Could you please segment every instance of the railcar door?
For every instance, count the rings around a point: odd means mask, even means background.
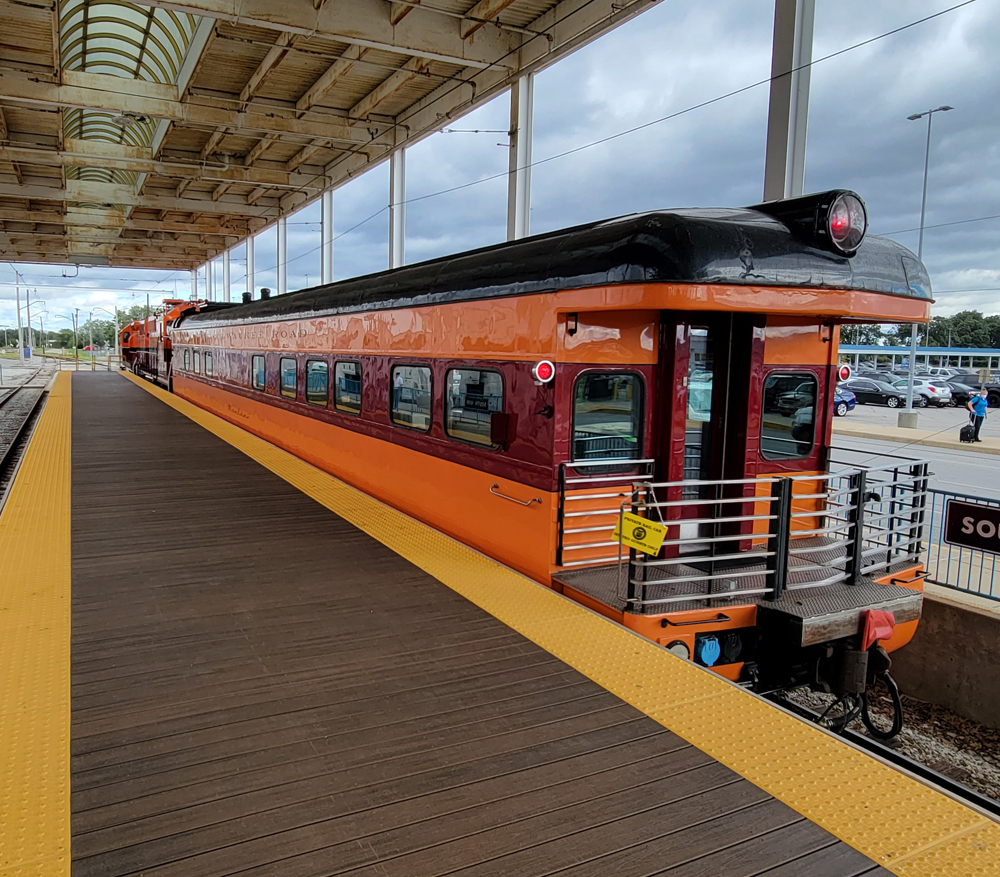
[[[718,484],[705,483],[747,477],[747,437],[753,416],[749,395],[752,376],[761,357],[754,355],[754,345],[763,346],[763,318],[730,314],[672,314],[663,315],[661,334],[663,357],[660,365],[657,464],[657,480],[680,485],[670,490],[670,501],[689,500],[692,504],[671,509],[673,518],[694,520],[714,516],[726,507],[692,503],[723,497],[728,489]],[[715,524],[702,524],[681,527],[681,538],[696,540],[718,530]],[[738,514],[739,504],[732,504],[733,512]]]

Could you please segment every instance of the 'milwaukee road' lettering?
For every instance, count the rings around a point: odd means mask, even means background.
[[[947,501],[945,520],[944,541],[948,544],[1000,554],[1000,508],[951,499]]]

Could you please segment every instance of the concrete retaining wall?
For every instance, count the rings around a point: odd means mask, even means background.
[[[921,622],[912,642],[893,655],[892,674],[903,692],[920,699],[946,707],[961,715],[995,728],[1000,728],[1000,603],[927,584]]]

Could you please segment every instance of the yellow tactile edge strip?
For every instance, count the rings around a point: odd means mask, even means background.
[[[972,810],[717,677],[681,659],[442,534],[385,505],[244,430],[150,384],[125,376],[557,657],[891,871],[906,877],[1000,875],[1000,825]]]
[[[19,875],[70,875],[70,602],[71,384],[69,372],[57,376],[0,516],[0,877]]]

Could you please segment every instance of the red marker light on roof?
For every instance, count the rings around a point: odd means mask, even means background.
[[[532,367],[532,374],[533,378],[537,383],[544,384],[549,382],[554,378],[555,372],[555,365],[550,361],[544,360],[539,362]]]
[[[852,255],[859,248],[866,232],[867,218],[864,205],[857,196],[847,192],[839,194],[830,206],[827,216],[827,227],[830,239],[835,248],[846,255]]]

